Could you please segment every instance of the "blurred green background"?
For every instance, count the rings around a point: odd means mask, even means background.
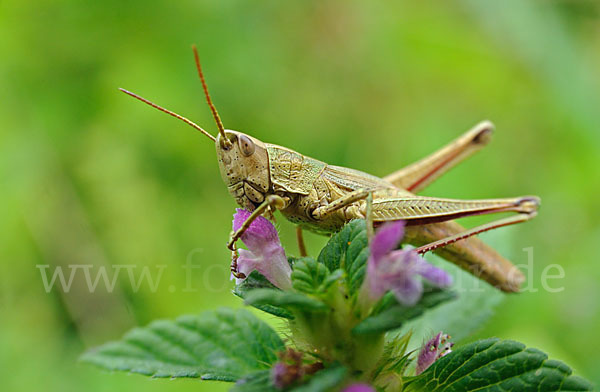
[[[116,91],[118,86],[128,88],[193,120],[217,133],[197,80],[190,44],[197,43],[211,92],[226,127],[250,133],[259,139],[286,146],[318,159],[383,176],[433,151],[481,120],[490,118],[498,127],[492,144],[428,188],[423,194],[449,197],[476,198],[538,194],[544,201],[539,215],[533,222],[481,235],[517,263],[527,263],[527,247],[533,247],[532,285],[539,291],[508,296],[475,337],[495,336],[520,340],[570,364],[578,374],[600,383],[600,264],[598,260],[600,167],[600,4],[596,1],[481,1],[413,2],[229,0],[158,2],[126,1],[5,1],[0,2],[0,232],[0,365],[3,390],[141,390],[146,391],[225,390],[228,385],[194,380],[167,381],[104,372],[76,362],[79,354],[88,347],[117,338],[132,326],[221,306],[242,306],[229,291],[227,241],[234,204],[219,176],[213,146],[197,131]],[[111,294],[100,283],[94,294],[87,291],[82,268],[76,273],[70,291],[44,289],[41,272],[76,264],[88,264],[93,277],[102,266],[129,265],[137,280],[144,265],[154,277],[163,270],[157,291],[144,282],[136,292],[123,269]],[[541,288],[541,273],[550,264],[561,264],[566,276],[550,284],[565,289],[555,294]],[[279,218],[283,241],[290,253],[296,252],[292,225]],[[307,234],[310,251],[315,254],[326,238]],[[188,262],[198,267],[189,274],[181,267]]]

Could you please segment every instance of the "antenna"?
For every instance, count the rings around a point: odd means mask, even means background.
[[[226,136],[224,131],[224,127],[217,111],[211,99],[205,79],[202,71],[198,53],[196,46],[192,45],[195,60],[197,69],[207,101],[216,123],[220,133],[222,137],[222,142],[225,147],[231,147],[231,142]]]
[[[214,142],[216,142],[216,138],[212,135],[196,124],[190,120],[182,116],[160,106],[134,93],[120,87],[119,90],[149,105],[182,121],[191,126],[197,130],[201,132],[208,137]]]

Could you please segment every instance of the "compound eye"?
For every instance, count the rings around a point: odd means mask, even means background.
[[[240,135],[239,140],[239,144],[242,154],[247,157],[252,155],[254,153],[255,149],[255,145],[254,143],[248,136],[244,135]]]

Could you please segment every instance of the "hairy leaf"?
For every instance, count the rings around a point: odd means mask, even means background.
[[[439,359],[428,369],[424,373],[408,382],[406,391],[496,391],[591,391],[592,387],[589,383],[581,378],[573,376],[570,368],[560,362],[548,359],[546,354],[536,349],[526,347],[521,343],[509,340],[487,339],[466,345]]]
[[[268,281],[263,275],[256,271],[254,271],[244,280],[235,286],[233,293],[240,298],[245,299],[248,293],[252,290],[260,288],[278,289]],[[290,319],[294,318],[292,314],[284,308],[267,304],[253,304],[254,307],[267,313],[280,317]]]
[[[326,292],[329,287],[341,276],[342,272],[341,270],[337,270],[332,273],[329,270],[324,264],[318,262],[312,258],[306,257],[295,261],[293,271],[291,276],[294,289],[309,294],[320,294]]]
[[[211,380],[233,381],[247,374],[270,367],[277,359],[276,352],[284,350],[284,344],[277,334],[266,324],[246,310],[233,311],[225,308],[214,311],[205,312],[199,315],[183,316],[174,321],[158,320],[143,328],[136,328],[127,333],[122,340],[108,343],[89,351],[82,356],[80,360],[111,370],[117,370],[157,377],[190,377]]]
[[[328,307],[322,302],[316,299],[301,293],[289,291],[282,291],[278,289],[271,289],[263,288],[247,291],[245,298],[245,303],[254,306],[261,306],[266,305],[273,306],[290,310],[294,310],[294,309],[311,312],[318,312],[328,310]]]
[[[350,294],[354,294],[361,284],[364,278],[367,260],[369,255],[368,242],[366,232],[366,225],[365,220],[354,220],[345,225],[340,232],[334,234],[326,245],[319,254],[318,261],[326,266],[332,272],[340,268],[346,272],[347,283]]]
[[[454,291],[437,289],[429,289],[424,294],[420,301],[415,305],[410,307],[399,304],[392,295],[386,295],[379,306],[374,310],[373,314],[365,319],[351,330],[355,334],[367,334],[380,333],[401,327],[405,322],[421,315],[427,310],[447,301],[455,299],[457,297]]]

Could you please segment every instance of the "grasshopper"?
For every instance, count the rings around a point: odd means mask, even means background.
[[[256,217],[265,214],[272,218],[273,211],[279,211],[290,221],[296,224],[299,248],[302,255],[306,254],[302,233],[303,229],[323,234],[331,234],[353,219],[370,219],[374,224],[403,219],[407,225],[404,241],[416,247],[416,251],[421,254],[432,251],[505,292],[517,292],[524,279],[523,274],[511,263],[474,236],[485,231],[530,220],[536,215],[540,200],[537,196],[509,198],[466,200],[420,196],[415,195],[454,166],[486,145],[491,137],[493,126],[488,120],[480,123],[449,144],[423,159],[385,177],[381,178],[353,169],[331,165],[284,147],[263,142],[245,133],[225,129],[210,96],[202,71],[197,51],[194,46],[194,56],[199,77],[209,106],[218,128],[218,136],[214,136],[190,120],[124,89],[120,90],[135,98],[185,122],[201,132],[215,143],[220,172],[229,192],[240,206],[253,212],[243,226],[229,237],[228,248],[236,255],[236,242]],[[511,211],[517,214],[469,229],[464,228],[453,220],[462,217]],[[235,256],[231,271],[237,275]]]

